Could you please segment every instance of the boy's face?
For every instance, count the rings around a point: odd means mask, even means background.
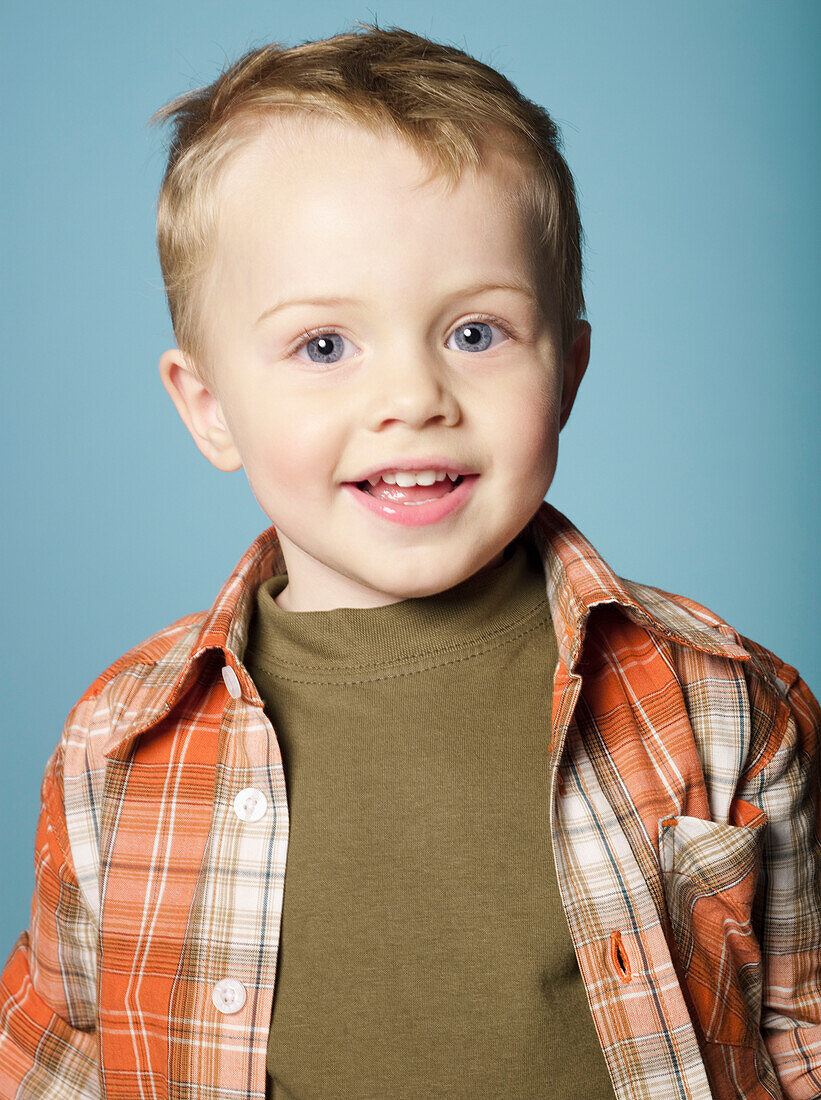
[[[495,156],[483,174],[465,173],[449,197],[440,180],[414,190],[427,171],[406,144],[318,118],[310,121],[310,139],[280,121],[238,152],[222,183],[218,247],[204,301],[214,382],[206,386],[195,377],[178,348],[166,352],[159,363],[162,380],[201,452],[222,471],[244,467],[255,498],[277,529],[289,578],[276,603],[289,612],[377,606],[440,592],[501,561],[503,551],[537,511],[554,477],[560,429],[569,414],[589,356],[589,325],[581,321],[571,353],[562,359],[557,321],[524,292],[469,287],[514,283],[532,289],[535,278],[522,220],[497,200],[511,166]],[[351,484],[375,470],[434,455],[477,474],[465,499],[444,518],[408,525],[373,510]],[[391,514],[409,515],[417,505],[398,503]],[[307,304],[319,298],[348,299],[334,304]],[[325,329],[304,343],[304,330]],[[300,302],[271,313],[284,300]]]

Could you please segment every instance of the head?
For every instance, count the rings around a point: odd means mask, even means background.
[[[403,30],[369,29],[287,49],[274,44],[246,54],[209,86],[173,101],[153,117],[176,123],[158,206],[159,253],[177,344],[159,360],[162,381],[201,452],[221,471],[244,469],[256,499],[277,530],[289,578],[277,603],[291,611],[377,606],[442,591],[495,564],[540,506],[555,475],[559,433],[567,420],[589,358],[590,327],[582,317],[581,232],[572,178],[559,150],[558,132],[544,110],[524,98],[496,71],[461,52]],[[397,502],[378,515],[357,485],[376,469],[395,469],[419,461],[436,471],[457,466],[473,475],[453,491],[460,504],[435,522],[401,523],[418,505]]]

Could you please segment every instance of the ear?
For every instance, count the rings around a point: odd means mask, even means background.
[[[570,415],[580,383],[584,375],[589,361],[590,349],[591,326],[587,321],[579,320],[576,325],[576,334],[570,350],[563,364],[563,381],[560,423],[559,430],[563,428]]]
[[[217,468],[224,471],[234,471],[242,466],[242,460],[229,432],[218,400],[191,367],[182,351],[176,347],[167,351],[160,357],[159,368],[162,382],[201,453]]]

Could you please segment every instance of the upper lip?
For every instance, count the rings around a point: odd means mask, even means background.
[[[476,473],[470,466],[439,455],[420,458],[396,458],[392,460],[385,461],[373,466],[355,478],[351,479],[352,483],[364,481],[388,471],[418,471],[425,470],[446,471],[465,476]]]

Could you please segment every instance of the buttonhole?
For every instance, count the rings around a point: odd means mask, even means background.
[[[610,942],[610,956],[613,967],[620,980],[626,984],[631,981],[632,975],[629,959],[619,930],[611,933]]]

